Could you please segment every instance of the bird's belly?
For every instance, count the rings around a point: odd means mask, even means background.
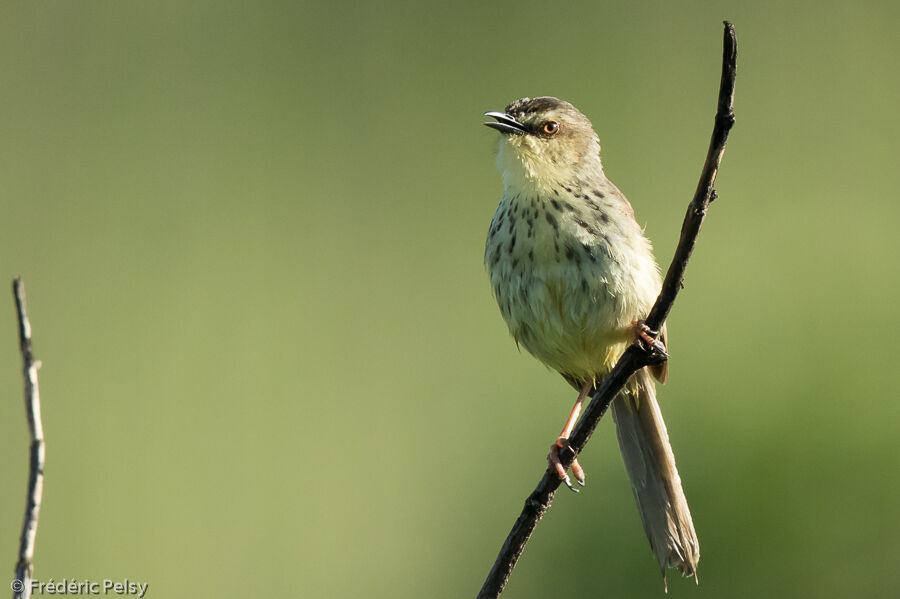
[[[632,321],[645,317],[659,289],[659,275],[648,244],[636,225],[633,231],[607,224],[605,220],[590,220],[592,215],[576,207],[570,211],[559,211],[537,202],[517,205],[503,201],[489,231],[485,257],[495,296],[511,333],[517,343],[551,368],[578,380],[589,380],[606,374],[633,338]]]
[[[601,269],[586,269],[570,264],[556,264],[548,268],[536,268],[530,271],[510,269],[500,276],[500,285],[506,288],[509,300],[500,307],[511,333],[518,343],[548,366],[564,374],[583,380],[605,375],[620,355],[630,339],[629,320],[625,315],[626,307],[621,297],[610,292]]]

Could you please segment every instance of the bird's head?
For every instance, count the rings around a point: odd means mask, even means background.
[[[582,172],[602,172],[599,156],[600,145],[590,121],[570,103],[553,97],[546,96],[532,99],[522,98],[508,105],[503,112],[491,111],[484,114],[496,120],[484,124],[500,132],[501,136],[498,157],[498,167],[507,186],[521,186],[528,185],[544,187],[577,179]]]

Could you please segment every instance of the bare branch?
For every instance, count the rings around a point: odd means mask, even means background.
[[[23,361],[24,392],[25,404],[31,439],[28,490],[18,560],[15,569],[15,578],[12,585],[14,599],[28,599],[31,595],[31,584],[33,573],[33,561],[37,528],[42,495],[45,449],[40,410],[40,405],[37,370],[40,366],[40,362],[35,362],[32,349],[31,328],[26,309],[24,285],[19,277],[13,280],[13,289],[18,319],[20,348]]]
[[[687,209],[679,242],[663,283],[661,292],[645,322],[650,329],[659,330],[669,313],[676,297],[682,286],[684,274],[709,205],[715,197],[713,186],[724,151],[727,137],[734,123],[733,101],[735,84],[737,47],[734,25],[725,21],[723,61],[717,112],[709,149],[695,194]],[[502,547],[478,595],[478,599],[492,599],[500,596],[532,532],[550,505],[561,481],[552,469],[548,468],[538,485],[526,500],[523,509]],[[660,360],[659,355],[633,344],[624,353],[610,373],[593,392],[591,401],[569,439],[571,449],[560,450],[560,458],[564,466],[568,467],[585,446],[606,410],[633,373]]]

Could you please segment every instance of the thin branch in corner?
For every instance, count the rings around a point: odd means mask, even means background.
[[[723,156],[728,135],[734,123],[733,103],[735,84],[737,47],[734,25],[725,21],[723,60],[717,111],[710,145],[695,194],[687,209],[679,242],[663,283],[661,292],[646,320],[647,327],[658,331],[666,319],[681,288],[685,271],[710,202],[716,197],[713,186]],[[499,597],[506,585],[513,569],[538,522],[549,507],[561,482],[555,471],[548,469],[535,489],[526,500],[523,509],[503,545],[478,595],[477,599],[493,599]],[[611,372],[593,392],[591,401],[569,439],[571,447],[560,451],[560,459],[564,467],[568,468],[587,443],[603,415],[631,375],[642,368],[660,360],[654,351],[632,345],[627,349]]]
[[[28,490],[18,558],[15,569],[15,578],[11,584],[14,599],[26,599],[30,597],[34,565],[33,561],[37,528],[42,495],[45,448],[41,418],[38,379],[37,375],[40,363],[35,361],[32,349],[31,326],[27,315],[24,285],[20,278],[15,278],[12,285],[18,319],[19,341],[23,361],[24,395],[26,411],[31,439]]]

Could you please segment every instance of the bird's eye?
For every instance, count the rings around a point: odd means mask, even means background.
[[[554,135],[558,132],[559,128],[559,123],[555,121],[547,121],[542,127],[542,132],[547,135],[550,136]]]

